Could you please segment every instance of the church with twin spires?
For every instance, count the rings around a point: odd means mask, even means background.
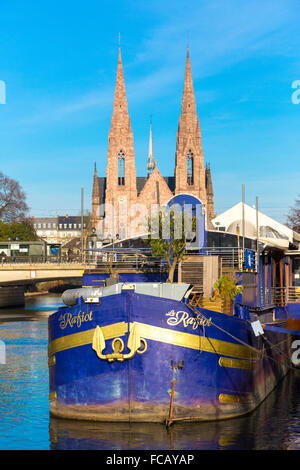
[[[92,196],[92,219],[99,235],[105,234],[113,238],[125,239],[133,232],[129,228],[133,214],[130,208],[145,208],[150,213],[151,204],[166,205],[174,196],[185,194],[193,196],[200,200],[205,209],[207,224],[214,216],[214,198],[210,165],[204,165],[204,160],[200,127],[196,106],[189,53],[189,47],[187,53],[182,102],[177,134],[174,176],[162,176],[153,155],[152,127],[150,123],[150,131],[149,152],[147,166],[147,176],[136,176],[135,158],[133,136],[127,102],[120,47],[119,50],[116,84],[110,131],[108,137],[108,147],[106,177],[98,175],[95,163]]]

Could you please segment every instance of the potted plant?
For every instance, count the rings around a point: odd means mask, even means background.
[[[215,282],[214,287],[215,288],[214,299],[221,298],[223,305],[223,313],[232,314],[233,312],[233,303],[236,296],[242,292],[243,286],[237,285],[238,281],[233,273],[229,273],[223,275],[219,280]]]

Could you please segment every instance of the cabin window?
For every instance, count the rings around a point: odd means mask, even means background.
[[[193,185],[194,183],[194,159],[193,154],[191,150],[190,149],[187,155],[187,184],[189,185]]]
[[[118,154],[118,185],[121,186],[125,185],[125,156],[123,151],[121,149],[120,152]]]

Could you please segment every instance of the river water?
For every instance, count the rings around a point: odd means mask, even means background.
[[[0,310],[0,343],[3,347],[0,363],[0,450],[72,450],[76,449],[89,450],[215,450],[219,449],[238,450],[277,450],[300,449],[300,372],[290,372],[272,394],[249,416],[220,422],[175,424],[169,431],[161,424],[93,423],[56,419],[49,416],[48,392],[48,359],[47,355],[48,335],[47,327],[48,317],[61,302],[60,297],[52,294],[27,298],[25,308]]]

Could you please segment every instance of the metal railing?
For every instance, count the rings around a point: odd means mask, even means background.
[[[284,306],[289,303],[300,303],[300,287],[292,286],[288,286],[290,287],[261,288],[261,302],[262,306],[272,305],[277,306]]]
[[[288,303],[299,302],[300,302],[300,290],[295,287],[274,287],[276,288],[272,288],[272,293],[275,305],[284,305]]]
[[[5,268],[5,266],[15,266],[23,264],[31,265],[40,264],[54,264],[52,263],[61,264],[76,264],[81,263],[81,256],[76,256],[69,258],[65,256],[50,257],[52,256],[45,257],[47,256],[31,255],[33,256],[26,256],[22,257],[20,256],[12,257],[8,257],[8,256],[0,258],[0,269],[1,267]]]
[[[133,264],[140,265],[151,264],[156,265],[167,264],[162,258],[151,256],[151,249],[132,249],[124,248],[110,249],[106,248],[101,250],[87,250],[85,260],[87,264],[97,264],[97,265],[110,262],[115,263],[120,263],[126,265]],[[245,270],[251,270],[255,271],[257,267],[257,257],[256,252],[253,252],[253,265],[252,269],[246,266],[244,250],[242,248],[230,247],[205,247],[200,250],[200,253],[190,252],[187,251],[186,256],[219,256],[222,260],[222,268],[242,271]]]
[[[96,266],[97,268],[112,269],[116,268],[125,269],[150,269],[162,271],[166,269],[168,263],[161,257],[153,257],[150,253],[122,251],[118,250],[119,251],[108,251],[88,253],[85,259],[85,266]]]
[[[81,253],[70,256],[65,255],[51,256],[40,255],[22,256],[7,256],[0,258],[0,267],[9,265],[26,264],[32,265],[37,264],[50,264],[54,263],[61,264],[76,264],[80,263],[87,266],[102,266],[110,263],[127,266],[134,265],[137,267],[146,265],[160,268],[166,266],[166,261],[160,257],[153,257],[150,248],[110,248],[106,247],[101,249],[86,249],[83,257]],[[190,252],[185,253],[188,256],[197,256],[201,255],[208,256],[219,256],[222,260],[222,265],[223,269],[230,269],[242,271],[247,269],[245,262],[245,255],[243,249],[234,247],[205,247],[200,250],[200,253]],[[256,270],[257,261],[257,257],[254,251],[254,266],[252,270]]]
[[[222,268],[225,269],[239,270],[240,271],[248,270],[257,271],[257,254],[253,250],[253,261],[251,269],[246,262],[245,257],[245,252],[242,248],[232,247],[209,247],[201,249],[201,254],[208,256],[219,256],[222,260]]]

